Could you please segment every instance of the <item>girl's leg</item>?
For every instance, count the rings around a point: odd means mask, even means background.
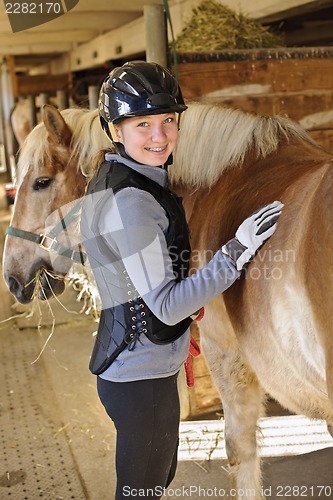
[[[117,480],[117,487],[116,500],[139,496],[138,490],[148,498],[158,499],[163,495],[163,490],[171,481],[174,477],[176,466],[180,412],[177,385],[177,375],[166,378],[119,383],[115,383],[98,378],[98,390],[100,398],[108,414],[113,421],[117,431],[116,458]]]

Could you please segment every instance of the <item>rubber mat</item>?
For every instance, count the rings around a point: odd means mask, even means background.
[[[0,332],[0,353],[1,357],[0,368],[1,391],[0,408],[0,500],[10,498],[14,500],[35,500],[39,498],[56,500],[87,499],[85,489],[80,479],[66,434],[66,422],[61,421],[56,401],[42,360],[32,364],[39,350],[37,330],[18,331],[11,327],[2,325]]]

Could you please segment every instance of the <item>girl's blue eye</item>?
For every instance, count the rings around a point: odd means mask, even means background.
[[[140,127],[144,127],[148,126],[148,123],[146,122],[141,122],[137,125]]]

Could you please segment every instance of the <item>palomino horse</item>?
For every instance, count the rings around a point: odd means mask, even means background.
[[[46,106],[45,121],[35,127],[25,142],[20,153],[17,172],[17,190],[15,206],[11,226],[41,238],[38,246],[30,241],[19,241],[14,237],[8,237],[5,243],[4,258],[4,276],[9,289],[20,302],[27,303],[32,300],[33,292],[37,292],[40,299],[45,299],[55,294],[62,293],[65,285],[63,279],[71,267],[71,261],[67,258],[60,257],[55,260],[51,254],[44,249],[52,243],[45,224],[49,216],[66,205],[80,198],[84,194],[90,170],[96,168],[96,153],[110,144],[105,134],[100,133],[100,124],[97,112],[80,109],[63,110],[63,114],[68,125],[59,120],[60,114],[51,106]],[[68,231],[61,231],[59,238],[60,243],[66,244],[68,237]],[[38,275],[41,287],[36,290],[36,275]],[[76,231],[72,230],[70,236],[71,241]]]
[[[206,313],[200,324],[203,351],[222,397],[225,420],[226,444],[233,486],[238,492],[238,499],[263,498],[256,441],[257,419],[264,414],[264,394],[269,393],[291,411],[326,420],[329,427],[333,425],[333,342],[331,337],[333,268],[329,250],[333,236],[330,226],[333,214],[333,171],[332,156],[315,144],[299,126],[282,117],[261,117],[213,105],[191,104],[182,119],[180,140],[175,155],[175,164],[170,169],[172,188],[182,195],[192,235],[192,270],[200,266],[231,237],[242,220],[260,206],[276,199],[283,201],[285,205],[276,233],[261,249],[243,276],[229,290],[206,306]],[[47,106],[43,124],[36,127],[23,145],[18,168],[18,192],[11,225],[36,233],[44,232],[44,222],[50,213],[61,205],[82,195],[86,180],[81,172],[94,167],[92,156],[105,145],[102,130],[95,126],[97,113],[74,110],[62,114]],[[31,281],[39,268],[48,269],[55,275],[63,276],[67,270],[62,258],[55,260],[52,267],[48,252],[30,241],[19,240],[13,235],[7,237],[3,266],[5,279],[12,293],[22,302],[30,301],[32,293]],[[50,295],[50,286],[57,293],[61,292],[60,280],[54,279],[40,296]],[[90,120],[90,125],[77,130],[79,123]],[[82,116],[82,122],[77,118],[70,121],[71,113]]]

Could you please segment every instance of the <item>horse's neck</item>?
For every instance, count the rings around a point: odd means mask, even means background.
[[[200,190],[195,190],[192,188],[190,188],[181,183],[170,183],[169,188],[182,198],[187,220],[189,221],[193,212],[195,204],[197,199],[200,194]]]

